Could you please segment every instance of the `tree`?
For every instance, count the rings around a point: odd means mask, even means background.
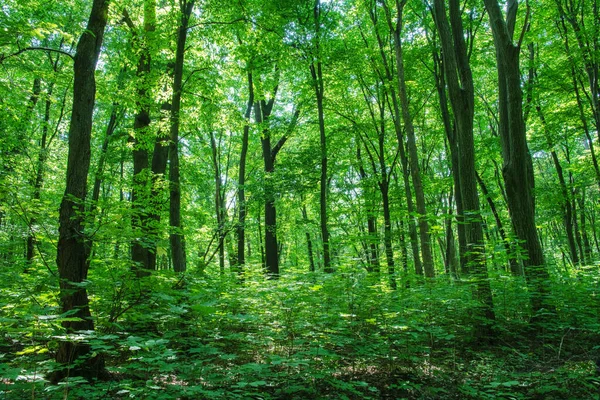
[[[429,235],[429,226],[419,162],[419,158],[414,125],[411,113],[406,81],[404,63],[401,35],[403,27],[403,14],[406,4],[406,0],[396,0],[396,22],[394,27],[391,15],[386,3],[382,2],[383,7],[386,12],[386,20],[390,31],[393,35],[393,40],[395,53],[396,71],[396,82],[400,103],[404,125],[407,137],[408,161],[416,199],[416,210],[419,215],[418,219],[419,223],[419,236],[423,261],[423,269],[426,277],[434,277],[435,273]],[[398,124],[397,133],[399,141],[399,146],[404,146],[399,130]],[[388,80],[392,81],[392,77],[388,73]],[[381,39],[378,39],[380,45],[380,49],[382,49]],[[399,125],[399,115],[396,119]],[[375,14],[372,14],[372,20]],[[391,97],[395,97],[393,93]]]
[[[237,245],[237,261],[239,266],[243,267],[246,263],[245,250],[245,232],[247,208],[245,192],[246,176],[246,162],[248,147],[250,124],[250,119],[254,102],[254,90],[251,70],[247,71],[248,91],[248,98],[246,110],[244,114],[245,123],[243,128],[242,145],[240,155],[238,175],[238,206]]]
[[[170,240],[173,269],[177,272],[185,272],[186,266],[185,237],[182,231],[181,210],[181,196],[179,150],[179,135],[181,111],[181,101],[183,86],[184,59],[189,21],[196,0],[179,0],[179,6],[180,18],[177,33],[177,44],[173,75],[172,98],[170,117],[169,169],[170,195],[169,221],[170,225]]]
[[[459,2],[455,0],[449,0],[449,22],[444,3],[440,0],[434,0],[433,7],[433,13],[441,43],[443,58],[443,66],[453,111],[457,139],[458,161],[458,171],[453,172],[459,176],[458,181],[462,204],[462,214],[461,223],[465,224],[466,242],[466,254],[460,259],[464,264],[461,270],[473,273],[477,280],[476,297],[481,301],[483,308],[483,313],[488,320],[495,319],[492,297],[485,260],[483,232],[477,188],[473,134],[474,104],[474,89],[472,73],[469,62]]]
[[[327,208],[328,176],[328,164],[327,143],[325,126],[323,102],[324,98],[324,87],[322,67],[321,40],[321,22],[322,6],[320,0],[315,0],[314,7],[314,53],[312,61],[310,65],[310,69],[317,105],[318,120],[320,137],[320,146],[321,152],[320,156],[321,162],[320,193],[320,219],[321,233],[323,244],[323,266],[325,272],[334,272],[331,264],[330,247],[329,243],[330,237],[328,226]]]
[[[62,313],[71,316],[62,324],[69,335],[79,331],[94,331],[94,323],[91,316],[85,282],[88,273],[91,239],[86,236],[85,205],[87,186],[87,178],[90,162],[90,142],[96,90],[95,71],[102,44],[108,13],[109,0],[94,0],[87,25],[78,42],[74,65],[73,105],[69,129],[69,151],[66,178],[66,188],[60,208],[59,235],[57,250],[57,261],[60,283],[60,296]],[[88,344],[74,341],[62,340],[56,354],[56,361],[69,369],[78,358],[88,356],[91,348]],[[74,371],[88,377],[98,376],[105,370],[101,354],[75,366]],[[68,374],[67,370],[61,369],[52,377],[56,382]]]
[[[499,99],[499,128],[504,164],[502,170],[511,218],[515,233],[527,254],[524,262],[526,278],[532,290],[531,299],[532,307],[535,315],[545,309],[551,308],[547,301],[549,293],[549,276],[535,223],[535,201],[533,196],[534,178],[532,162],[527,143],[523,112],[521,80],[519,62],[522,37],[515,44],[513,40],[518,4],[515,0],[508,1],[506,19],[502,13],[499,4],[496,0],[485,0],[485,4],[490,20],[495,45],[498,75]]]
[[[271,144],[271,134],[272,130],[269,123],[279,86],[279,69],[275,67],[276,83],[272,91],[272,96],[268,100],[261,96],[254,102],[254,110],[255,120],[259,127],[261,134],[261,145],[265,176],[264,194],[265,198],[264,212],[265,232],[265,265],[268,275],[276,279],[279,274],[279,250],[277,238],[277,211],[275,203],[275,189],[273,181],[273,174],[277,155],[288,139],[290,134],[294,129],[297,123],[299,115],[299,109],[295,110],[291,121],[283,134],[274,146]]]

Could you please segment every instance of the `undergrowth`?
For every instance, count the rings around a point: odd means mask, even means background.
[[[472,327],[476,323],[470,286],[465,282],[452,282],[443,277],[426,282],[411,281],[410,287],[392,291],[378,279],[350,266],[331,275],[287,272],[278,280],[266,280],[258,267],[246,269],[242,283],[235,275],[188,274],[182,277],[162,270],[139,282],[118,265],[97,264],[88,285],[97,330],[66,337],[59,323],[68,316],[58,314],[56,281],[45,269],[18,276],[0,273],[7,284],[1,293],[0,341],[0,398],[11,399],[358,399],[597,399],[600,382],[594,361],[598,358],[600,338],[597,268],[582,269],[555,276],[552,300],[558,311],[552,319],[532,329],[528,323],[527,293],[523,281],[497,273],[491,279],[497,316],[493,337],[481,342]],[[53,355],[59,340],[75,340],[89,342],[94,354],[104,354],[111,380],[90,382],[73,375],[58,385],[51,385],[43,378],[54,368]]]

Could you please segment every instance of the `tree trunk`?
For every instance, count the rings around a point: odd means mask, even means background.
[[[474,106],[474,91],[472,74],[467,53],[459,1],[455,0],[449,0],[449,23],[443,0],[434,0],[433,14],[442,45],[443,65],[454,117],[459,155],[458,160],[458,170],[460,186],[460,190],[463,212],[462,219],[465,229],[465,237],[467,246],[466,253],[462,259],[462,270],[472,274],[476,281],[475,295],[481,303],[483,315],[488,321],[495,320],[493,302],[486,264],[484,251],[485,247],[476,178],[473,132]],[[485,335],[489,334],[489,322],[483,322],[478,325],[479,334]]]
[[[427,218],[425,199],[420,171],[419,160],[414,127],[410,111],[405,76],[402,43],[400,36],[403,24],[402,19],[403,9],[407,0],[396,0],[397,13],[396,28],[390,30],[393,31],[396,63],[396,69],[398,90],[404,125],[407,135],[408,156],[411,176],[416,198],[416,210],[419,215],[418,220],[421,251],[423,262],[423,268],[425,276],[429,278],[434,277],[435,273],[431,248],[429,233],[429,224]],[[391,18],[389,18],[389,23],[391,28]]]
[[[215,212],[217,223],[217,229],[219,260],[219,269],[221,274],[224,274],[225,270],[225,245],[224,241],[225,237],[225,203],[222,191],[222,180],[221,176],[220,163],[216,141],[214,136],[214,132],[210,131],[210,141],[215,184],[215,194],[214,198],[215,202]]]
[[[400,107],[398,103],[398,99],[393,85],[394,81],[392,72],[384,47],[383,41],[377,30],[377,26],[375,12],[371,10],[371,20],[375,28],[380,54],[386,74],[386,78],[390,84],[389,95],[392,101],[394,127],[398,143],[398,148],[403,171],[404,186],[407,204],[409,231],[413,256],[415,271],[418,276],[424,275],[423,264],[426,260],[431,261],[430,269],[428,266],[426,274],[433,274],[433,265],[430,251],[423,254],[423,263],[421,261],[419,250],[419,241],[415,221],[413,217],[415,210],[409,176],[414,178],[412,167],[412,160],[410,164],[404,147],[405,141],[400,120],[403,116],[400,111]],[[389,10],[385,2],[381,2],[385,11],[387,23],[390,31],[394,37],[395,48],[397,47],[396,42],[400,40],[401,21],[399,20],[396,28],[394,28]],[[398,14],[400,15],[402,6],[404,8],[405,0],[401,4],[396,2],[398,9]],[[421,250],[430,248],[428,242],[424,245],[421,243]],[[419,225],[422,229],[421,219],[419,219]],[[420,176],[417,169],[417,173],[420,183]],[[417,212],[420,206],[417,205]],[[411,167],[409,172],[409,163]],[[423,238],[421,235],[421,242]]]
[[[135,27],[129,19],[133,35],[133,44],[138,46],[140,54],[136,74],[137,96],[136,103],[138,110],[134,120],[134,130],[128,139],[133,148],[133,179],[131,205],[132,209],[132,226],[135,237],[131,245],[132,267],[138,276],[147,275],[149,271],[149,263],[150,251],[147,244],[148,238],[148,215],[146,211],[149,207],[150,195],[148,186],[150,177],[148,168],[149,164],[148,143],[150,135],[150,125],[151,121],[150,112],[152,101],[152,96],[149,85],[151,66],[150,40],[149,33],[154,30],[154,4],[146,0],[144,4],[144,28],[145,36],[140,39],[135,32]],[[126,10],[123,15],[128,18]]]
[[[380,182],[380,186],[382,197],[384,220],[384,241],[386,256],[386,260],[391,290],[397,290],[397,284],[395,274],[395,265],[392,245],[391,222],[389,199],[389,182],[387,180]],[[386,170],[381,173],[386,174]]]
[[[361,147],[360,143],[357,143],[357,159],[359,166],[359,177],[360,175],[363,190],[367,195],[365,196],[367,203],[366,207],[367,221],[367,264],[368,272],[373,272],[379,274],[380,268],[378,253],[378,244],[379,240],[376,225],[376,219],[373,202],[370,198],[372,195],[368,182],[367,174],[362,163],[362,159],[360,147]]]
[[[303,221],[306,229],[305,233],[307,244],[307,249],[309,261],[309,272],[315,272],[315,267],[313,251],[313,246],[311,236],[307,227],[308,227],[308,221],[309,223],[306,206],[303,202],[301,210]]]
[[[40,143],[40,149],[38,155],[34,185],[33,200],[39,201],[41,197],[41,191],[44,181],[44,171],[46,167],[46,161],[48,154],[48,148],[56,134],[57,130],[49,136],[50,114],[52,103],[51,98],[54,86],[54,82],[50,83],[46,97],[44,113],[44,122],[42,128],[42,135]],[[35,253],[36,238],[35,233],[36,218],[32,217],[29,222],[29,229],[26,247],[26,266],[25,273],[31,267]],[[62,119],[66,101],[66,94],[63,99],[60,117],[57,123],[57,128]],[[59,57],[51,64],[55,73],[57,72]]]
[[[457,216],[456,214],[460,264],[462,266],[466,266],[467,245],[465,225],[463,223],[464,211],[460,187],[459,158],[458,142],[456,132],[456,126],[451,121],[448,101],[446,91],[446,81],[443,70],[444,66],[441,55],[434,47],[433,51],[434,67],[434,76],[439,99],[440,108],[445,132],[448,143],[447,149],[450,155],[451,167]],[[461,271],[463,274],[467,271]]]
[[[507,236],[501,219],[496,206],[485,183],[478,173],[476,176],[482,193],[488,204],[492,213],[507,255],[510,270],[513,276],[523,276],[523,271],[521,266],[515,255],[516,252],[512,245],[512,243]]]
[[[245,193],[246,160],[248,151],[249,131],[250,127],[249,122],[254,102],[254,91],[252,79],[252,73],[250,70],[247,75],[248,83],[248,98],[247,107],[244,115],[245,121],[243,130],[242,145],[239,164],[238,187],[238,205],[239,209],[237,231],[237,261],[241,272],[245,262],[245,229],[247,208]]]
[[[176,55],[174,70],[173,90],[170,123],[169,166],[170,196],[169,222],[171,228],[170,237],[171,253],[174,272],[184,272],[186,268],[185,238],[182,231],[181,214],[181,194],[179,162],[179,137],[182,85],[185,49],[189,21],[194,5],[195,0],[181,0],[180,5],[181,20],[178,29]]]
[[[87,278],[89,266],[89,254],[91,239],[86,236],[85,227],[84,205],[87,190],[87,178],[90,162],[90,145],[96,88],[95,81],[95,70],[102,44],[108,13],[109,0],[94,0],[87,27],[78,42],[74,65],[74,81],[72,113],[69,130],[69,151],[68,155],[65,192],[60,206],[59,227],[59,236],[57,248],[57,262],[60,281],[60,301],[62,314],[69,313],[69,320],[62,323],[68,335],[78,331],[90,331],[94,329],[94,323],[91,317],[87,292],[85,285],[81,285]],[[89,378],[99,375],[104,372],[104,363],[101,355],[74,365],[76,359],[89,354],[91,348],[88,344],[65,340],[60,342],[56,355],[56,362],[66,368],[55,372],[51,380],[56,382],[68,375],[82,375]]]
[[[526,254],[524,262],[526,278],[531,291],[531,301],[534,317],[545,309],[554,310],[548,302],[549,290],[549,274],[545,263],[542,249],[535,223],[535,201],[533,195],[534,182],[532,161],[527,145],[525,124],[523,117],[521,79],[519,68],[520,44],[514,45],[512,40],[518,5],[515,0],[509,0],[506,22],[497,0],[484,0],[485,5],[490,19],[496,50],[498,73],[500,124],[499,128],[504,162],[502,171],[511,218],[515,234],[521,242]]]
[[[320,17],[321,9],[320,0],[315,0],[314,11],[315,37],[315,48],[316,58],[310,66],[310,68],[317,104],[318,117],[320,137],[320,156],[321,160],[320,183],[320,220],[321,234],[323,242],[323,262],[324,272],[329,273],[333,272],[331,261],[329,245],[329,240],[330,234],[328,228],[328,218],[327,214],[328,208],[327,202],[328,192],[328,158],[323,106],[324,90],[320,49]]]

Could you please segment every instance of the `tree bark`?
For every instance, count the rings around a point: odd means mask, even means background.
[[[429,233],[429,224],[427,218],[427,213],[424,193],[420,170],[419,160],[414,127],[410,110],[405,75],[402,42],[400,36],[403,24],[403,10],[407,0],[396,0],[396,28],[394,29],[391,23],[391,16],[388,17],[388,23],[393,34],[394,42],[398,91],[404,124],[407,136],[407,140],[408,156],[412,181],[416,199],[416,210],[419,215],[418,217],[419,233],[424,274],[429,278],[434,277],[435,273]]]
[[[60,281],[60,300],[62,313],[69,315],[70,319],[61,324],[69,335],[78,331],[90,331],[94,329],[94,323],[91,316],[86,288],[82,283],[87,279],[91,239],[86,237],[85,210],[84,204],[87,191],[87,176],[90,164],[90,145],[96,88],[95,79],[95,71],[102,44],[108,13],[109,0],[94,0],[86,29],[79,39],[74,62],[74,80],[72,113],[69,130],[69,147],[66,178],[66,189],[60,206],[59,223],[59,236],[57,248],[57,262]],[[51,380],[56,382],[67,375],[82,375],[89,378],[100,375],[105,371],[102,356],[97,356],[76,365],[72,365],[78,357],[88,356],[91,348],[88,344],[65,340],[60,342],[56,355],[56,362],[64,367],[54,373]]]
[[[174,70],[173,90],[170,120],[169,168],[170,195],[169,221],[171,230],[170,234],[171,256],[172,256],[173,268],[175,272],[184,272],[186,268],[185,237],[182,231],[181,212],[181,198],[179,148],[179,138],[182,84],[185,49],[186,44],[189,20],[193,9],[195,0],[180,0],[180,20],[178,29],[176,55]]]
[[[472,74],[467,53],[459,1],[455,0],[449,0],[449,22],[443,0],[434,0],[433,11],[434,18],[441,41],[444,70],[452,107],[457,137],[458,151],[458,171],[454,172],[459,174],[460,190],[463,211],[462,220],[465,228],[467,249],[465,256],[460,258],[463,263],[462,270],[471,274],[476,280],[475,295],[481,303],[483,315],[488,321],[494,320],[493,302],[485,258],[484,248],[485,248],[476,177],[473,130],[474,108],[474,90]],[[480,333],[485,334],[489,333],[489,324],[485,322],[479,326]]]
[[[128,140],[132,147],[133,167],[133,179],[131,200],[132,216],[132,227],[135,237],[131,244],[132,269],[139,277],[150,274],[151,243],[152,239],[148,227],[150,220],[148,211],[151,199],[150,191],[149,150],[151,117],[150,113],[153,100],[150,86],[151,60],[151,36],[155,28],[155,7],[154,0],[144,0],[144,34],[141,38],[137,32],[136,28],[127,11],[123,9],[123,16],[132,33],[132,46],[140,53],[136,73],[136,102],[137,112],[134,119],[133,132],[129,135]]]
[[[456,207],[457,230],[459,250],[460,266],[466,265],[467,244],[465,227],[462,221],[464,215],[462,198],[460,189],[459,158],[458,144],[455,125],[451,123],[451,120],[448,101],[446,93],[446,80],[444,75],[442,58],[436,49],[433,50],[434,68],[434,76],[436,83],[444,128],[446,135],[450,156],[453,185],[453,190]]]
[[[237,261],[241,272],[245,262],[245,228],[247,211],[247,207],[245,195],[246,161],[248,149],[249,135],[250,126],[249,122],[254,102],[254,91],[252,77],[252,71],[248,71],[247,77],[248,81],[248,100],[246,110],[244,116],[245,122],[243,130],[242,145],[239,164],[238,187],[238,204],[239,210],[238,214],[237,237]]]
[[[513,34],[518,5],[516,0],[509,0],[506,21],[496,0],[484,0],[489,17],[496,49],[498,72],[500,122],[499,128],[504,162],[502,173],[512,222],[516,236],[521,242],[526,254],[524,262],[526,278],[531,291],[531,301],[534,318],[545,309],[554,310],[548,301],[549,291],[549,274],[545,263],[542,249],[535,223],[535,201],[533,195],[534,181],[532,161],[527,145],[525,125],[523,115],[521,78],[519,64],[520,43],[513,44]]]
[[[361,145],[359,141],[357,144],[357,159],[359,166],[359,174],[362,184],[363,192],[367,194],[365,197],[367,202],[366,208],[367,220],[367,264],[368,272],[373,272],[379,274],[380,270],[380,266],[378,252],[378,244],[379,240],[376,225],[376,219],[373,202],[370,198],[374,195],[370,189],[370,185],[368,183],[368,177],[363,165],[361,153]]]
[[[415,271],[418,276],[424,275],[424,271],[423,264],[428,253],[431,256],[431,252],[423,254],[423,262],[422,264],[419,248],[419,238],[414,217],[415,208],[410,184],[410,180],[414,177],[412,169],[412,163],[406,153],[405,147],[405,140],[400,120],[404,116],[400,111],[400,107],[394,86],[394,81],[392,71],[384,48],[383,41],[377,30],[377,19],[374,11],[371,9],[371,19],[376,33],[380,54],[386,74],[386,78],[390,85],[389,94],[393,109],[393,117],[394,127],[398,143],[398,148],[402,167],[404,186],[406,196],[407,204],[409,231]],[[381,2],[385,11],[388,28],[394,37],[395,49],[396,47],[396,39],[400,41],[400,36],[401,23],[394,28],[392,21],[390,12],[385,2]],[[431,274],[433,270],[433,263],[429,269],[425,274]],[[405,5],[405,1],[401,4],[397,3],[398,10]],[[425,244],[425,247],[430,249],[430,245]],[[424,248],[421,242],[421,250]],[[419,227],[421,222],[419,218]],[[417,204],[417,211],[419,207]]]
[[[214,132],[210,131],[210,141],[215,184],[215,194],[214,198],[215,202],[215,212],[217,223],[218,250],[219,254],[219,269],[221,274],[224,274],[225,270],[225,248],[224,244],[225,234],[225,203],[222,191],[223,181],[222,183],[220,163],[216,141],[214,136]]]
[[[301,210],[303,221],[306,227],[305,233],[307,244],[307,250],[309,261],[309,272],[315,272],[315,267],[313,251],[313,246],[311,236],[309,232],[307,227],[308,223],[308,218],[306,206],[303,202]]]
[[[315,0],[314,11],[315,39],[315,58],[310,66],[311,74],[316,97],[320,138],[320,157],[321,161],[320,182],[320,225],[323,244],[323,264],[324,272],[328,273],[332,273],[331,259],[329,245],[329,239],[330,235],[328,227],[328,218],[327,214],[328,208],[327,200],[328,194],[328,163],[327,144],[325,127],[323,101],[324,97],[324,86],[322,72],[322,67],[320,45],[320,21],[321,7],[320,0]]]

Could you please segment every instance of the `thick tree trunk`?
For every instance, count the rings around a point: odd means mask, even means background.
[[[172,256],[173,268],[175,272],[184,272],[186,268],[185,237],[182,231],[181,214],[181,198],[179,148],[179,137],[182,85],[185,49],[186,44],[189,20],[193,9],[195,0],[184,0],[180,2],[181,21],[178,29],[176,55],[174,70],[173,90],[170,123],[169,166],[170,196],[169,221],[171,230],[170,234],[171,256]]]
[[[149,231],[150,217],[147,211],[150,207],[151,198],[150,189],[151,178],[149,168],[149,144],[151,136],[150,128],[151,120],[150,112],[153,101],[150,82],[151,62],[152,33],[155,29],[155,0],[144,0],[144,34],[141,38],[126,9],[123,10],[123,17],[132,32],[132,46],[140,53],[136,73],[136,102],[137,112],[135,116],[133,130],[127,140],[132,145],[133,168],[133,178],[131,202],[132,214],[132,227],[134,234],[134,239],[131,244],[132,269],[139,276],[149,275],[152,252],[151,246],[152,238]]]
[[[151,170],[152,176],[150,194],[150,209],[148,221],[148,233],[151,239],[148,244],[148,271],[157,270],[157,242],[159,238],[159,227],[161,219],[161,214],[163,214],[166,208],[164,199],[165,193],[163,186],[169,155],[169,133],[159,130],[156,136],[151,165]],[[167,119],[171,109],[171,104],[166,102],[161,105],[161,122]]]
[[[508,13],[506,22],[497,0],[484,0],[492,29],[496,51],[498,71],[500,123],[500,133],[504,163],[502,171],[511,218],[516,236],[521,242],[526,254],[524,262],[526,278],[531,291],[531,302],[534,316],[544,309],[554,309],[548,302],[549,291],[549,274],[545,263],[542,249],[535,223],[535,201],[533,195],[534,182],[532,161],[527,145],[525,124],[523,116],[521,80],[519,65],[520,44],[514,45],[512,39],[518,4],[513,0],[508,1]]]
[[[275,189],[272,180],[272,175],[274,171],[274,167],[275,157],[273,156],[270,138],[270,131],[267,126],[263,126],[262,129],[261,141],[265,175],[265,180],[264,193],[265,199],[264,208],[265,230],[264,245],[265,255],[264,260],[267,273],[271,278],[278,278],[279,272],[279,263],[276,220],[277,222],[277,212],[275,204]],[[254,106],[256,123],[259,125],[268,123],[268,119],[271,113],[274,102],[274,97],[268,102],[263,101],[256,102]]]
[[[85,236],[84,206],[87,190],[87,178],[90,162],[90,145],[96,88],[95,81],[95,70],[101,47],[108,15],[109,0],[94,0],[87,27],[79,40],[75,57],[74,73],[73,105],[69,133],[69,148],[66,179],[66,188],[60,208],[59,225],[59,236],[57,248],[57,262],[60,281],[60,300],[62,314],[69,313],[69,320],[62,323],[68,335],[81,330],[89,331],[94,329],[94,323],[91,316],[86,287],[80,284],[87,279],[91,239]],[[73,341],[65,340],[60,342],[56,355],[56,361],[66,369],[59,370],[51,377],[54,382],[68,376],[82,375],[86,377],[94,377],[104,372],[103,356],[97,356],[81,363],[73,364],[79,357],[89,355],[90,345]]]
[[[476,177],[473,130],[474,108],[474,91],[472,74],[467,53],[459,1],[455,0],[449,0],[449,23],[443,0],[434,0],[433,14],[442,46],[443,66],[453,111],[458,147],[458,171],[454,172],[459,174],[460,190],[463,212],[462,219],[465,229],[465,236],[467,247],[467,253],[461,259],[461,269],[471,274],[475,279],[475,294],[482,307],[482,314],[488,321],[495,320],[491,290],[484,253],[485,248]],[[489,322],[484,322],[478,325],[479,334],[485,336],[490,333]]]

